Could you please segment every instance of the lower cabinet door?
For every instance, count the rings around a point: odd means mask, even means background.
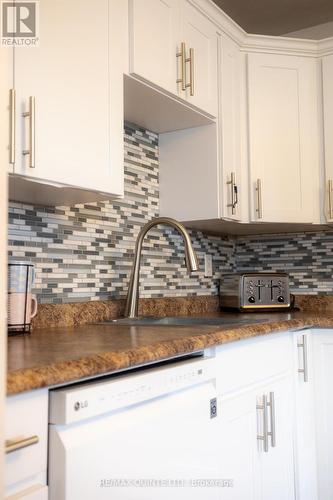
[[[313,369],[312,338],[311,330],[294,333],[294,355],[295,411],[295,478],[296,500],[317,500],[318,496],[315,431],[314,404],[314,376]]]
[[[270,383],[253,386],[245,390],[219,396],[219,430],[218,434],[220,477],[226,480],[223,499],[241,500],[289,500],[294,499],[294,484],[293,439],[292,433],[293,423],[292,391],[291,374]]]
[[[291,500],[295,498],[294,485],[293,432],[292,379],[290,375],[269,384],[261,389],[262,394],[257,401],[262,403],[265,395],[267,399],[267,409],[268,451],[264,451],[263,440],[258,441],[259,481],[259,498],[262,500]],[[263,424],[263,410],[258,409],[258,418]],[[257,426],[260,428],[259,421]]]
[[[333,330],[314,330],[312,339],[313,349],[314,375],[314,394],[317,448],[318,497],[321,500],[333,500],[333,400],[332,396],[333,392]]]
[[[220,396],[218,404],[219,426],[218,438],[219,450],[218,462],[219,464],[219,476],[227,481],[225,489],[223,491],[224,495],[222,498],[228,500],[253,500],[257,498],[256,491],[256,483],[254,479],[257,475],[258,469],[257,432],[256,407],[256,395],[252,390],[241,393],[232,393],[226,397]]]

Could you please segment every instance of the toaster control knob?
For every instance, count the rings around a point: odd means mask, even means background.
[[[248,299],[248,302],[251,303],[255,303],[255,297],[254,296],[250,296]]]
[[[284,297],[283,296],[279,296],[277,299],[279,303],[284,303],[285,301]]]

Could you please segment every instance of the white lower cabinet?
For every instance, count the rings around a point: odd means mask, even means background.
[[[333,500],[333,330],[307,330],[273,335],[260,339],[256,338],[219,347],[216,351],[219,428],[218,438],[219,446],[220,476],[233,481],[233,487],[225,490],[225,499],[259,500]]]
[[[47,500],[47,441],[48,419],[48,389],[44,389],[7,397],[5,434],[6,444],[5,475],[5,500],[23,499],[28,500]]]
[[[232,481],[232,487],[225,490],[225,499],[239,499],[254,500],[256,498],[256,486],[253,478],[257,475],[258,468],[256,442],[257,429],[256,412],[256,396],[251,390],[243,393],[234,393],[226,397],[220,396],[218,402],[218,413],[220,420],[218,439],[220,452],[219,460],[220,464],[220,473],[221,477]]]
[[[294,491],[293,445],[292,432],[292,406],[290,377],[288,376],[265,385],[229,395],[225,397],[221,396],[219,400],[219,411],[221,415],[219,440],[221,453],[220,462],[221,468],[220,477],[231,479],[234,487],[226,490],[225,499],[264,500],[290,500],[295,498]]]
[[[333,500],[333,400],[332,396],[333,392],[333,330],[313,330],[313,341],[314,377],[314,395],[315,417],[316,433],[317,455],[318,490],[320,500]]]
[[[217,382],[219,395],[218,400],[219,428],[218,439],[220,446],[219,460],[221,477],[232,481],[233,486],[226,489],[224,499],[261,500],[289,500],[294,499],[293,430],[291,339],[289,334],[275,338],[268,338],[264,340],[246,341],[227,349],[219,348],[217,354],[218,367],[224,363],[224,358],[230,358],[231,371],[239,372],[235,377],[230,373],[229,383],[230,391],[223,381],[221,385]],[[282,364],[272,363],[275,351]],[[256,350],[258,355],[252,357]],[[284,365],[287,360],[287,369]]]
[[[307,330],[293,332],[283,332],[227,344],[210,349],[209,355],[215,354],[215,365],[217,404],[217,417],[214,421],[214,435],[194,436],[199,452],[203,448],[201,439],[213,440],[212,452],[216,459],[216,471],[218,479],[223,480],[219,498],[227,500],[333,500],[333,330]],[[8,397],[6,412],[6,441],[7,451],[5,469],[6,482],[5,499],[44,500],[48,499],[47,465],[48,390],[43,389]],[[152,420],[148,433],[155,432],[158,445],[152,456],[164,467],[163,456],[159,455],[164,437],[158,437],[155,425],[157,420]],[[126,434],[117,439],[115,448],[120,450]],[[180,395],[179,406],[192,404],[191,399],[186,404]],[[140,443],[138,455],[148,452]],[[199,465],[204,477],[205,463]],[[162,410],[162,406],[157,406],[159,415]],[[73,468],[74,477],[79,472]],[[178,417],[174,415],[176,428]],[[62,460],[68,460],[66,452]]]
[[[270,382],[266,385],[260,388],[262,395],[257,398],[258,438],[258,493],[257,498],[264,500],[290,500],[294,498],[294,479],[293,456],[293,424],[292,391],[290,374],[289,373],[281,378]],[[265,419],[268,431],[268,446],[265,452]],[[263,406],[266,406],[266,420],[264,414],[265,410]]]
[[[294,334],[294,378],[295,396],[294,400],[295,406],[295,480],[296,498],[300,500],[318,500],[318,495],[316,456],[315,425],[314,410],[314,385],[313,352],[312,346],[313,336],[311,330],[305,330]]]

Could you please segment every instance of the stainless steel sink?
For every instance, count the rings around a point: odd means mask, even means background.
[[[138,318],[123,318],[105,322],[105,323],[122,325],[133,326],[210,326],[224,326],[237,325],[261,323],[267,321],[267,318],[263,318],[259,319],[255,318],[239,318],[217,317],[140,317]]]

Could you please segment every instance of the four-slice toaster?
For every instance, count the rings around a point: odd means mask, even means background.
[[[270,309],[281,310],[290,308],[291,304],[291,300],[289,288],[289,278],[287,274],[283,273],[242,273],[238,274],[223,274],[220,283],[220,305],[222,309],[236,309],[242,311],[258,310],[262,309],[266,310]]]

